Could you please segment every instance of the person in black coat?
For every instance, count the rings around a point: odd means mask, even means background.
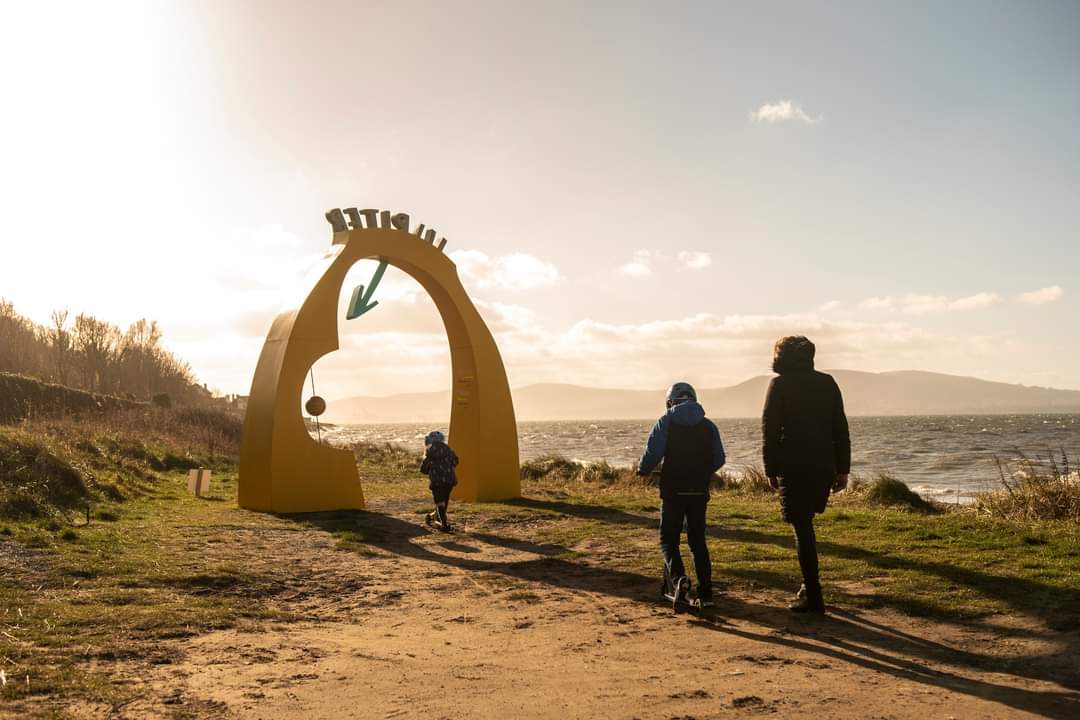
[[[813,518],[825,509],[830,493],[846,488],[850,468],[850,438],[840,390],[833,377],[814,369],[815,345],[803,335],[780,338],[774,348],[773,371],[777,373],[768,387],[762,416],[763,460],[769,483],[779,493],[782,516],[794,529],[803,585],[790,608],[794,612],[824,612]]]

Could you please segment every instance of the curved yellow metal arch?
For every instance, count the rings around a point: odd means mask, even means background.
[[[375,211],[364,211],[369,227],[364,227],[356,210],[350,210],[351,229],[337,209],[326,215],[335,228],[331,249],[302,283],[298,296],[274,319],[257,364],[244,421],[239,476],[239,505],[249,509],[278,512],[304,512],[364,508],[364,496],[352,451],[319,444],[307,432],[299,409],[306,375],[317,359],[338,349],[338,301],[347,271],[359,260],[373,258],[400,268],[419,282],[434,300],[444,323],[450,346],[452,370],[452,406],[448,441],[460,457],[459,483],[452,497],[462,501],[496,501],[520,496],[518,441],[514,409],[503,362],[492,335],[461,284],[454,263],[434,243],[434,231],[407,233],[408,217],[381,211],[378,224]]]

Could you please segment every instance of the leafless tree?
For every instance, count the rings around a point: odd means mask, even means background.
[[[72,354],[72,341],[71,332],[66,328],[69,312],[66,308],[62,310],[54,310],[50,316],[51,324],[46,334],[52,353],[56,381],[62,385],[68,385],[68,376],[71,368]]]
[[[110,367],[115,358],[119,339],[119,331],[116,327],[85,314],[79,314],[75,320],[74,344],[79,362],[84,387],[91,391],[109,391],[115,389],[111,387]]]
[[[0,371],[13,372],[27,372],[34,364],[39,350],[33,324],[16,312],[12,303],[0,298]]]
[[[156,322],[144,319],[140,319],[129,327],[121,340],[119,354],[119,370],[121,377],[121,384],[127,391],[144,398],[149,398],[156,392],[161,369],[158,357],[161,351],[160,344],[162,334]]]

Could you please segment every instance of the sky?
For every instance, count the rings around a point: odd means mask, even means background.
[[[0,76],[6,97],[0,119],[0,296],[39,323],[56,307],[125,325],[144,316],[161,322],[168,348],[190,363],[197,378],[220,392],[246,394],[268,326],[292,288],[331,244],[325,209],[354,206],[404,211],[448,238],[447,250],[501,348],[512,386],[557,381],[604,387],[661,388],[681,379],[706,387],[729,385],[768,371],[772,344],[781,334],[806,334],[818,344],[818,367],[876,371],[918,369],[1080,390],[1080,285],[1080,4],[1067,2],[840,3],[429,2],[11,3],[0,10]],[[351,271],[341,302],[342,349],[315,364],[320,393],[328,398],[438,390],[449,386],[449,351],[437,311],[412,278],[392,268],[376,292],[379,307],[355,321],[343,320],[351,287],[369,280],[375,266],[364,261]]]

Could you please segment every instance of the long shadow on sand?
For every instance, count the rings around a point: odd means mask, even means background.
[[[1022,613],[1042,619],[1056,629],[1066,631],[1080,629],[1080,610],[1075,589],[1062,588],[1027,579],[1001,576],[945,563],[916,560],[832,542],[822,538],[819,531],[818,548],[822,558],[835,557],[861,561],[884,570],[912,570],[937,577],[946,584],[965,586],[1004,603]],[[614,524],[628,524],[646,528],[657,528],[657,519],[603,506],[526,498],[519,498],[506,504],[541,510]],[[767,544],[790,549],[794,558],[794,540],[790,534],[777,534],[748,529],[711,525],[707,531],[711,538],[742,543]],[[743,574],[746,578],[770,587],[786,590],[792,586],[791,579],[772,573],[754,572]],[[899,608],[922,614],[930,614],[930,610],[913,599]]]
[[[1022,663],[958,650],[925,638],[916,637],[875,623],[854,612],[838,610],[823,618],[795,618],[785,609],[749,603],[733,595],[723,595],[718,602],[717,618],[744,619],[764,628],[761,632],[721,620],[696,620],[701,628],[816,654],[900,678],[974,696],[1060,720],[1080,717],[1080,693],[1023,689],[976,679],[927,666],[921,660],[945,666],[1003,673],[1061,684],[1073,691],[1080,685],[1080,678],[1058,666],[1074,667],[1077,648],[1073,642],[1061,655],[1023,659]],[[534,555],[530,560],[500,562],[435,553],[414,541],[430,532],[418,524],[395,516],[367,511],[346,511],[286,516],[291,520],[329,531],[364,528],[367,544],[397,555],[482,573],[493,573],[572,591],[603,594],[639,602],[656,602],[657,579],[636,573],[566,559],[569,550],[557,544],[538,544],[516,538],[474,531],[457,537],[455,542],[478,542]],[[603,516],[590,508],[588,517],[618,522],[648,522],[646,518],[606,508]],[[772,536],[743,537],[736,530],[730,536],[749,542],[776,541]],[[568,510],[591,506],[569,506]]]

